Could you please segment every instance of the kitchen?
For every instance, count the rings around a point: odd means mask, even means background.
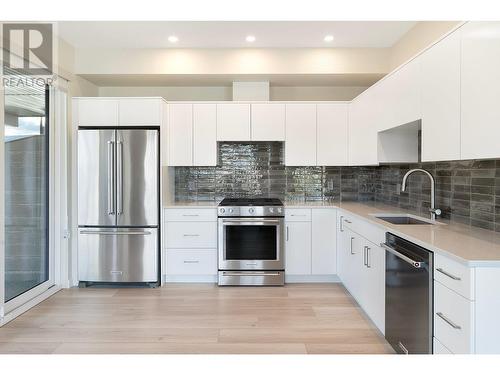
[[[500,183],[499,108],[500,21],[62,21],[50,23],[57,51],[52,76],[58,78],[50,85],[32,88],[4,84],[1,107],[4,124],[4,242],[0,254],[0,354],[436,354],[499,354],[500,217]],[[4,74],[22,78],[27,72],[4,67]],[[20,25],[4,22],[4,35]]]

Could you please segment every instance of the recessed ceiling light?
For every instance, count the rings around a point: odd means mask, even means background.
[[[324,41],[327,42],[332,42],[334,40],[334,36],[332,35],[327,35],[324,37]]]
[[[255,36],[251,35],[249,35],[246,37],[246,41],[251,43],[255,41],[256,40]]]
[[[169,42],[174,43],[178,42],[178,40],[179,40],[177,36],[171,35],[173,36],[169,36],[168,39]]]

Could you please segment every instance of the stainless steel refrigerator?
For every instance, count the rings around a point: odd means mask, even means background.
[[[159,129],[147,129],[79,128],[78,135],[78,276],[81,283],[102,282],[158,283],[159,277]]]

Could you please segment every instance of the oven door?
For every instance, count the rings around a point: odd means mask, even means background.
[[[284,246],[283,242],[284,234],[284,218],[218,218],[218,261],[220,270],[284,270]]]

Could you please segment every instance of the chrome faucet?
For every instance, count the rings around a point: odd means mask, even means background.
[[[433,176],[427,171],[423,169],[413,169],[411,170],[410,170],[404,175],[402,183],[401,191],[405,193],[406,187],[407,179],[412,173],[416,172],[420,172],[424,173],[430,178],[431,184],[431,203],[430,201],[431,206],[430,209],[429,208],[431,220],[436,220],[436,216],[440,216],[442,212],[439,208],[435,208],[435,181]]]

